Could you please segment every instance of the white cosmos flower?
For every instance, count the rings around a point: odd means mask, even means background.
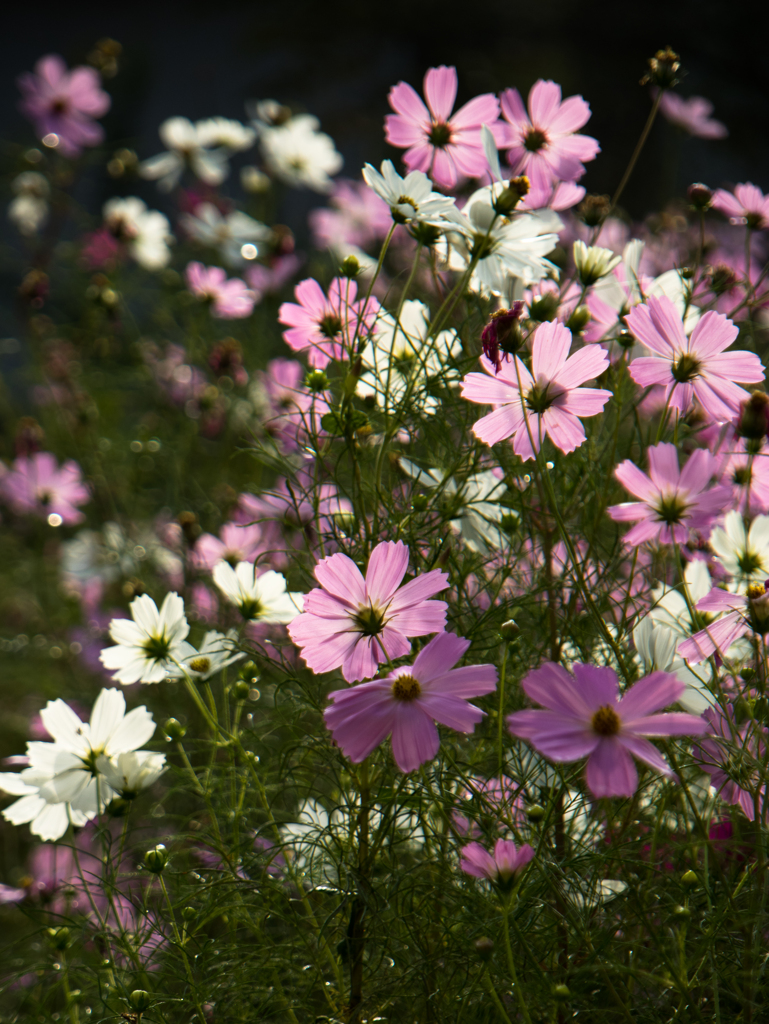
[[[506,537],[498,525],[506,513],[517,517],[517,513],[500,505],[498,500],[506,490],[506,483],[487,470],[458,482],[442,469],[432,468],[425,471],[402,456],[399,463],[405,472],[424,486],[431,489],[440,489],[453,515],[449,526],[458,533],[472,550],[485,554],[490,547],[498,549],[506,545]]]
[[[237,650],[237,634],[235,630],[231,630],[225,635],[217,631],[206,632],[198,651],[181,663],[188,674],[194,678],[207,679],[214,675],[226,667],[245,656],[244,652]]]
[[[22,235],[34,235],[44,224],[48,217],[49,208],[50,186],[47,178],[38,172],[32,171],[24,171],[11,181],[11,188],[15,195],[8,208],[8,218],[14,223]]]
[[[329,176],[337,173],[343,167],[343,158],[336,150],[332,139],[326,134],[319,131],[319,120],[310,114],[300,114],[277,126],[266,126],[261,130],[259,141],[263,157],[269,171],[288,184],[297,187],[308,187],[319,192],[328,192],[332,183]]]
[[[174,117],[167,120],[160,126],[159,135],[167,151],[142,162],[139,167],[139,173],[144,178],[157,181],[159,190],[169,192],[178,184],[185,166],[189,166],[197,178],[210,185],[220,185],[229,172],[226,148],[206,149],[205,130],[202,137],[198,126],[183,117]]]
[[[151,786],[165,771],[165,754],[144,750],[123,751],[113,759],[103,755],[97,758],[97,767],[99,772],[106,780],[109,787],[123,799],[133,799],[142,790]]]
[[[149,210],[144,202],[137,197],[127,197],[109,199],[102,208],[106,225],[113,234],[125,243],[131,256],[142,266],[150,270],[160,270],[167,265],[171,255],[168,243],[173,240],[168,219],[160,211]]]
[[[233,153],[248,150],[255,143],[256,135],[254,129],[244,125],[239,121],[222,117],[214,117],[196,122],[195,126],[199,145],[209,148],[223,148]]]
[[[462,348],[460,339],[454,330],[441,331],[434,339],[429,337],[431,315],[428,307],[417,300],[407,300],[402,306],[399,323],[388,312],[380,315],[362,354],[362,361],[366,369],[359,381],[357,391],[362,396],[373,395],[389,410],[396,408],[406,397],[410,408],[420,408],[427,413],[433,413],[439,404],[439,399],[428,392],[429,381],[439,381],[443,386],[458,382],[459,376],[453,364],[461,354]]]
[[[732,510],[725,515],[723,528],[717,527],[711,531],[710,544],[723,567],[735,581],[748,582],[762,582],[769,577],[769,516],[760,515],[755,518],[746,533],[743,517],[738,510]]]
[[[473,192],[462,211],[448,210],[446,217],[451,223],[446,236],[449,245],[439,240],[438,251],[452,270],[464,271],[474,257],[478,257],[470,282],[470,289],[485,295],[507,295],[511,288],[511,278],[517,278],[524,285],[535,283],[557,269],[544,257],[558,245],[558,231],[564,226],[556,213],[548,208],[528,213],[515,214],[510,217],[499,215],[492,205],[506,187],[501,181]]]
[[[657,671],[664,671],[673,674],[686,685],[686,689],[678,701],[689,713],[700,715],[709,707],[713,706],[715,702],[706,685],[705,679],[699,677],[675,651],[681,639],[680,635],[667,626],[654,623],[653,615],[647,615],[633,628],[633,639],[642,667],[644,675]]]
[[[615,254],[612,250],[596,246],[587,246],[582,240],[578,240],[573,243],[573,256],[579,280],[583,287],[591,286],[611,272],[621,261],[621,256]]]
[[[195,650],[185,639],[189,631],[182,598],[177,593],[168,593],[160,609],[148,595],[142,595],[134,599],[129,606],[133,620],[113,619],[110,624],[110,635],[117,645],[103,650],[99,656],[106,669],[113,670],[115,679],[125,685],[136,682],[155,683],[179,673],[177,663],[195,655]]]
[[[70,822],[77,827],[83,825],[97,814],[95,787],[86,789],[71,803],[51,803],[40,794],[41,789],[51,783],[52,773],[43,769],[29,767],[18,773],[0,773],[0,791],[20,798],[2,811],[5,820],[14,825],[29,824],[31,833],[46,841],[55,841],[65,834]]]
[[[303,593],[287,592],[284,575],[271,570],[258,575],[254,564],[240,561],[235,568],[225,561],[219,561],[212,569],[213,580],[228,600],[238,608],[245,619],[271,623],[289,623],[303,610]]]
[[[439,227],[445,225],[444,214],[455,206],[455,200],[433,191],[430,179],[422,171],[412,171],[404,179],[396,172],[390,159],[381,163],[381,173],[368,163],[364,167],[362,174],[365,181],[376,194],[389,205],[394,222],[401,224],[424,223]]]
[[[223,258],[232,266],[241,266],[244,261],[241,250],[245,243],[256,243],[254,256],[261,254],[272,234],[271,229],[264,224],[250,217],[241,211],[235,211],[224,217],[212,203],[202,203],[196,209],[195,214],[185,214],[180,219],[180,223],[192,238],[205,245],[218,249]]]

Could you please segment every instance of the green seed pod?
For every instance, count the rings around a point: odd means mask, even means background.
[[[529,820],[536,822],[541,821],[547,813],[545,807],[536,803],[526,807],[525,812]]]

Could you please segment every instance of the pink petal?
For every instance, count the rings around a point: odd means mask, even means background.
[[[742,613],[738,611],[729,613],[719,620],[709,625],[703,630],[678,645],[678,653],[688,661],[694,664],[701,662],[716,652],[723,656],[736,639],[746,633],[749,627]]]
[[[367,596],[374,606],[384,607],[390,601],[401,582],[408,566],[409,550],[404,542],[382,542],[373,549],[367,566],[365,585]]]
[[[711,356],[722,352],[735,341],[739,333],[739,329],[733,322],[723,315],[712,310],[705,313],[698,322],[692,333],[690,341],[690,351],[702,359],[706,359]]]
[[[597,746],[599,738],[584,722],[566,715],[534,709],[528,709],[508,715],[507,724],[512,734],[529,741],[542,754],[556,761],[570,761],[577,760],[590,754]]]
[[[569,134],[576,132],[587,123],[591,115],[590,105],[580,96],[571,96],[562,102],[559,109],[551,119],[548,127],[552,133]]]
[[[729,380],[745,383],[754,383],[762,381],[765,375],[764,368],[759,357],[754,353],[737,351],[710,356],[707,362],[707,374],[716,374]]]
[[[351,559],[342,553],[337,553],[321,560],[315,567],[314,574],[325,590],[342,600],[347,604],[366,605],[366,589],[363,577],[359,569]]]
[[[606,403],[612,396],[612,392],[604,389],[599,389],[580,387],[570,391],[558,399],[556,405],[565,411],[581,417],[589,417],[599,414],[603,409]]]
[[[389,91],[388,100],[392,109],[409,121],[423,128],[425,133],[430,130],[431,120],[430,114],[427,108],[412,86],[404,82],[400,82]]]
[[[433,721],[414,703],[398,702],[391,740],[393,756],[397,766],[402,772],[410,772],[415,770],[422,764],[434,758],[439,750],[439,738],[438,731]]]
[[[600,694],[596,702],[590,698],[586,698],[581,685],[561,666],[552,662],[547,662],[539,668],[528,673],[521,682],[521,687],[530,699],[553,711],[574,716],[585,721],[589,720],[599,705],[603,703],[601,686],[606,684],[604,675],[588,677],[597,680],[597,690],[588,684],[591,694],[596,692]],[[614,692],[616,696],[617,683],[614,675]]]
[[[623,726],[627,727],[628,731],[645,736],[700,735],[708,731],[709,725],[705,720],[692,714],[675,712],[663,714],[656,714],[635,719],[631,722],[623,722]]]
[[[438,676],[443,675],[455,665],[465,653],[470,645],[470,641],[449,632],[442,632],[435,636],[419,653],[413,664],[411,671],[414,677],[424,684]]]
[[[636,682],[620,700],[617,710],[624,724],[652,713],[677,701],[686,688],[684,683],[671,673],[657,671]]]
[[[537,380],[542,376],[549,380],[556,378],[564,367],[572,340],[571,332],[558,319],[538,325],[535,332],[532,347],[532,375]],[[596,351],[587,349],[583,351]]]
[[[374,637],[361,636],[360,634],[350,634],[357,639],[353,646],[348,649],[342,664],[342,675],[350,683],[366,679],[370,679],[377,673],[379,661],[385,659],[376,657],[380,651],[380,647]]]
[[[385,116],[385,133],[386,141],[391,145],[402,148],[417,146],[424,144],[429,127],[429,123],[425,124],[416,122],[400,115],[390,115]]]
[[[598,346],[586,346],[567,359],[564,366],[554,374],[554,378],[561,387],[568,390],[574,389],[588,380],[598,377],[609,365],[608,353]]]
[[[572,452],[583,444],[586,438],[585,432],[582,423],[578,418],[567,411],[557,406],[553,406],[543,412],[542,419],[543,426],[554,445],[565,454]]]
[[[696,449],[687,461],[681,472],[679,483],[680,490],[691,494],[695,494],[703,491],[707,488],[711,478],[715,474],[716,465],[712,455],[706,449]],[[650,458],[651,454],[654,449],[650,449]]]
[[[421,574],[410,581],[398,590],[389,605],[389,610],[393,615],[416,607],[446,588],[448,581],[448,575],[440,570],[430,570],[429,572]],[[439,606],[445,608],[444,602],[435,602]]]
[[[528,106],[532,122],[537,128],[548,129],[558,113],[560,108],[562,95],[560,86],[549,80],[538,80],[531,89],[528,98]]]
[[[637,357],[630,363],[629,370],[631,378],[641,387],[648,387],[656,384],[667,385],[673,384],[674,380],[672,372],[672,356],[663,358],[655,357]]]
[[[631,756],[617,738],[602,738],[590,756],[587,766],[586,779],[588,787],[595,797],[632,796],[637,787],[638,777]]]
[[[446,123],[449,119],[456,98],[457,86],[457,73],[454,67],[441,66],[427,70],[424,79],[424,94],[429,108],[435,120]]]
[[[637,758],[663,774],[668,776],[673,774],[668,764],[653,744],[643,737],[622,734],[617,738],[620,744]]]
[[[649,476],[653,483],[661,490],[668,490],[672,487],[677,487],[679,479],[678,452],[675,446],[667,443],[662,443],[648,448]],[[702,450],[705,455],[708,454]]]
[[[434,181],[441,187],[448,189],[453,189],[457,183],[460,176],[451,156],[451,151],[452,147],[446,148],[435,148],[433,154],[432,167],[430,173]]]
[[[497,670],[492,664],[466,666],[448,671],[424,683],[423,688],[426,693],[442,693],[457,698],[468,699],[494,692],[497,685]]]
[[[451,119],[451,126],[455,129],[466,129],[472,127],[479,127],[485,123],[493,131],[493,127],[499,116],[499,104],[496,97],[492,94],[483,94],[474,98],[460,108]]]
[[[500,94],[500,103],[503,115],[515,126],[530,127],[529,117],[522,99],[517,89],[509,88]]]
[[[475,436],[489,446],[509,437],[521,427],[524,417],[523,409],[517,409],[511,405],[506,405],[488,414],[475,422],[472,429]]]
[[[664,530],[661,524],[649,518],[638,523],[627,532],[623,539],[624,544],[630,546],[636,546],[657,539],[661,543],[672,542],[665,539]],[[688,532],[684,527],[681,543],[685,542]]]
[[[415,703],[421,706],[426,714],[439,723],[460,732],[467,733],[473,732],[474,728],[485,716],[484,712],[465,700],[449,694],[441,693],[423,693]]]
[[[661,356],[672,360],[674,352],[673,342],[660,332],[652,319],[648,305],[638,305],[627,314],[626,321],[628,328],[637,339],[653,352]],[[685,347],[685,339],[681,347]]]
[[[491,377],[487,374],[475,373],[470,373],[461,381],[461,395],[466,399],[480,404],[497,405],[505,404],[519,400],[519,394],[517,383],[511,383],[500,375]]]
[[[640,470],[631,460],[626,459],[615,468],[615,476],[620,482],[631,494],[645,502],[653,501],[660,492],[647,475]],[[637,503],[625,503],[621,506],[613,506],[619,509],[626,508]],[[614,518],[637,518],[636,516],[624,515],[619,515]]]

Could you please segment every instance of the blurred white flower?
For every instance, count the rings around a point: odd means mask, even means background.
[[[130,255],[142,266],[149,270],[160,270],[167,265],[171,255],[168,243],[173,240],[168,219],[158,211],[149,210],[144,202],[137,197],[111,198],[104,204],[103,211],[106,226],[114,236],[124,242]]]
[[[237,647],[237,634],[235,630],[230,630],[227,635],[214,631],[206,632],[198,651],[185,660],[182,664],[187,673],[194,678],[205,679],[209,678],[236,661],[246,656]]]
[[[178,663],[196,654],[195,650],[185,639],[189,631],[182,598],[177,593],[168,593],[159,611],[153,599],[145,594],[134,599],[129,606],[133,621],[126,619],[113,619],[110,624],[110,635],[117,645],[103,650],[99,657],[106,668],[113,671],[115,679],[125,685],[136,682],[157,683],[170,676],[178,675]]]
[[[223,148],[208,150],[204,131],[202,139],[197,125],[183,117],[174,117],[167,120],[160,126],[159,135],[167,151],[142,162],[139,167],[139,174],[146,179],[156,180],[161,191],[169,192],[177,185],[186,166],[190,167],[193,174],[206,184],[217,185],[224,181],[229,171],[227,150]]]
[[[674,630],[664,625],[656,624],[652,615],[646,615],[633,629],[633,639],[644,675],[657,671],[670,672],[687,685],[686,689],[678,701],[689,713],[700,715],[708,708],[715,704],[715,698],[710,694],[705,681],[696,674],[675,651],[681,637]]]
[[[225,261],[232,266],[240,266],[245,262],[242,250],[245,244],[250,243],[253,250],[252,259],[262,254],[266,243],[273,234],[270,228],[240,211],[234,211],[224,217],[212,203],[201,203],[193,214],[185,214],[180,219],[180,223],[192,238],[203,244],[217,249]]]
[[[11,188],[15,195],[8,208],[8,216],[22,235],[33,235],[44,225],[48,217],[50,190],[49,182],[45,176],[35,171],[24,171],[11,182]]]
[[[196,122],[195,126],[199,145],[208,148],[223,148],[233,153],[247,150],[255,143],[256,133],[253,128],[244,125],[239,121],[222,117],[214,117]]]
[[[720,563],[735,581],[748,582],[763,582],[769,575],[769,516],[759,514],[752,522],[747,532],[740,511],[732,510],[725,515],[723,528],[717,526],[711,531],[710,544]]]
[[[327,192],[332,184],[330,176],[337,173],[343,167],[343,158],[336,150],[332,138],[319,131],[319,120],[310,114],[300,114],[275,127],[263,127],[259,137],[260,148],[268,170],[282,181],[295,187],[307,187],[319,192]]]
[[[282,574],[269,570],[258,576],[255,564],[240,561],[234,569],[226,561],[220,561],[212,568],[213,581],[229,601],[239,609],[244,619],[271,623],[289,623],[303,610],[303,593],[287,593],[285,578]]]

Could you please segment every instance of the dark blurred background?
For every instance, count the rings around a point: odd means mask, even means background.
[[[585,131],[599,139],[603,151],[582,180],[589,192],[611,192],[622,173],[650,107],[649,90],[638,85],[648,57],[668,43],[680,53],[688,73],[678,90],[682,96],[705,95],[715,104],[714,116],[728,125],[730,136],[722,141],[694,140],[666,123],[658,123],[624,198],[626,209],[637,218],[664,203],[694,179],[718,186],[748,180],[769,189],[769,63],[766,56],[768,18],[765,5],[716,2],[577,3],[572,0],[487,0],[477,4],[392,0],[376,4],[336,0],[215,0],[167,4],[136,0],[129,4],[88,5],[29,3],[5,12],[0,65],[0,135],[16,142],[33,142],[32,132],[16,110],[16,77],[44,53],[60,52],[70,64],[82,63],[98,38],[109,36],[123,44],[119,75],[106,83],[114,104],[104,123],[111,141],[135,148],[142,159],[160,151],[157,126],[173,114],[195,119],[216,115],[245,119],[243,103],[250,98],[275,98],[316,114],[345,157],[345,174],[356,178],[364,161],[398,156],[384,142],[382,127],[389,87],[403,78],[419,89],[425,69],[443,63],[458,66],[460,103],[479,93],[515,85],[525,94],[538,77],[551,78],[562,85],[564,94],[581,93],[590,103],[594,114]]]

